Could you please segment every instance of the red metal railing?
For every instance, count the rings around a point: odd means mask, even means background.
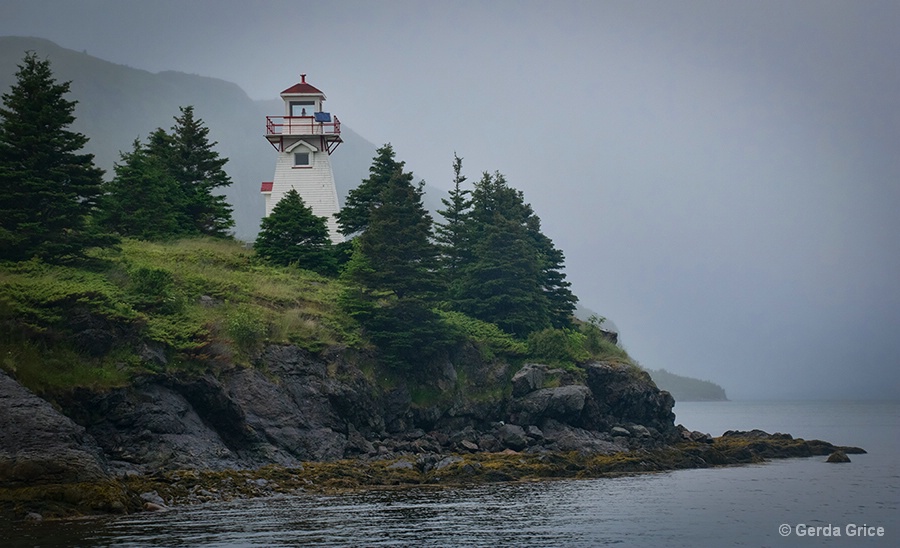
[[[340,135],[340,121],[336,116],[332,116],[332,122],[316,122],[313,117],[293,116],[266,116],[266,135]]]

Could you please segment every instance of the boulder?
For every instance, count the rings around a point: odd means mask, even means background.
[[[519,451],[528,446],[528,440],[524,429],[520,426],[512,424],[505,424],[497,429],[497,438],[501,444],[507,448]]]
[[[847,463],[851,462],[850,459],[845,452],[839,450],[830,454],[825,462],[832,463]]]
[[[542,387],[548,367],[546,365],[534,364],[525,364],[512,378],[512,392],[514,397],[519,397],[527,394]]]
[[[86,433],[85,429],[57,411],[51,404],[37,396],[0,370],[0,465],[0,484],[11,486],[31,486],[39,484],[85,482],[107,479],[110,475],[106,461],[95,440]]]
[[[477,444],[467,440],[461,440],[460,445],[465,449],[474,452],[479,450],[479,446]]]
[[[517,417],[517,422],[528,423],[538,423],[545,418],[552,418],[575,424],[579,420],[587,400],[592,396],[589,388],[583,385],[569,385],[553,388],[545,388],[534,391],[512,402],[510,418]]]
[[[605,423],[633,423],[654,429],[673,442],[681,436],[674,424],[675,415],[672,410],[675,402],[670,393],[659,389],[646,372],[634,366],[601,362],[585,364],[587,375],[587,384],[592,394],[591,410],[586,410],[587,417],[599,426]]]

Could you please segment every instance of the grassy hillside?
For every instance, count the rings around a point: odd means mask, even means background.
[[[315,353],[346,349],[374,353],[358,325],[341,311],[337,303],[343,283],[299,268],[268,266],[242,243],[228,240],[190,239],[167,243],[151,243],[126,239],[119,248],[95,250],[89,263],[81,266],[52,266],[36,261],[0,264],[0,366],[37,393],[51,393],[81,387],[102,388],[127,384],[144,373],[202,374],[229,367],[252,366],[252,356],[266,343],[292,343]],[[461,344],[472,343],[486,359],[504,359],[519,362],[531,359],[564,366],[576,360],[601,359],[631,363],[626,353],[614,344],[572,333],[559,344],[553,337],[517,340],[493,325],[453,312],[442,312],[444,323]]]

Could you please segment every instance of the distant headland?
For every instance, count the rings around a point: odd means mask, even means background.
[[[713,382],[675,374],[663,369],[647,371],[658,387],[671,393],[676,401],[728,401],[724,388]]]

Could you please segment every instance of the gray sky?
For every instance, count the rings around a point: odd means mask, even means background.
[[[584,305],[616,321],[628,351],[643,365],[717,381],[734,398],[784,397],[833,398],[900,397],[900,31],[900,3],[893,1],[662,1],[658,2],[272,1],[78,1],[0,0],[0,35],[38,36],[107,60],[151,71],[174,70],[235,81],[254,99],[270,99],[298,80],[301,72],[328,95],[328,108],[361,135],[378,145],[389,141],[416,176],[439,188],[449,188],[453,151],[464,157],[464,170],[472,181],[484,170],[499,170],[534,206],[548,235],[567,253],[567,273]]]

